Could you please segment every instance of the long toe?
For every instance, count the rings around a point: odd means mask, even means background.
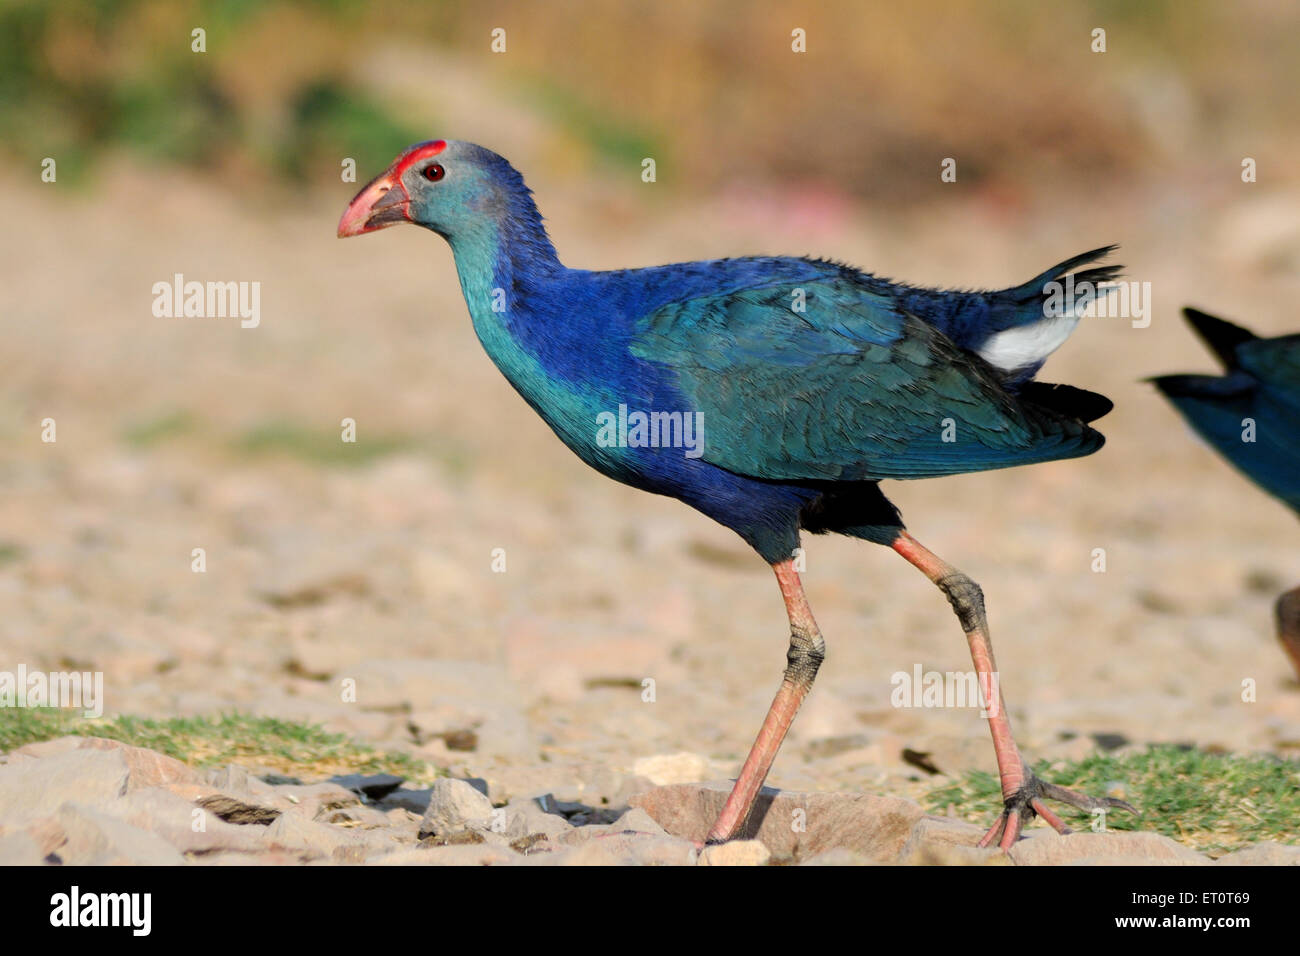
[[[1140,812],[1126,801],[1109,797],[1095,797],[1052,784],[1030,775],[1021,787],[1004,800],[1004,810],[999,818],[977,844],[981,847],[991,846],[996,842],[999,848],[1006,851],[1018,840],[1025,824],[1038,816],[1060,833],[1067,834],[1074,831],[1046,805],[1046,800],[1055,800],[1089,812],[1110,809],[1120,809],[1138,816]]]

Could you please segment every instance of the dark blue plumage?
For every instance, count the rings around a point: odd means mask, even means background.
[[[1078,315],[1049,316],[1045,286],[1111,251],[1111,246],[1074,257],[1017,287],[995,292],[940,291],[896,284],[828,260],[787,257],[739,258],[600,272],[566,268],[560,263],[524,181],[503,159],[475,145],[451,143],[435,153],[440,163],[458,170],[407,202],[413,218],[446,236],[455,253],[463,290],[481,342],[515,388],[584,461],[615,480],[680,499],[739,533],[770,563],[791,554],[801,527],[888,541],[902,524],[873,482],[985,470],[1089,454],[1101,446],[1103,437],[1084,423],[1109,409],[1107,400],[1076,389],[1041,387],[1031,377],[1078,321]],[[702,416],[703,448],[699,457],[684,457],[681,447],[610,445],[599,440],[597,421],[622,407],[657,414]],[[1073,275],[1074,282],[1109,280],[1118,267],[1096,267]]]
[[[899,286],[832,262],[794,258],[745,258],[606,272],[565,269],[529,250],[522,257],[511,249],[507,233],[490,281],[507,290],[504,310],[475,316],[485,345],[514,385],[571,448],[596,469],[633,486],[679,498],[741,534],[770,562],[796,547],[801,511],[836,486],[837,498],[858,493],[864,503],[850,525],[824,527],[877,540],[898,518],[869,483],[884,478],[930,477],[1086,455],[1102,445],[1103,437],[1082,422],[1105,413],[1110,403],[1081,390],[1023,387],[1042,359],[1016,369],[998,369],[982,359],[977,350],[999,332],[1044,321],[1042,285],[985,293],[928,291]],[[621,405],[648,411],[702,413],[706,438],[703,457],[693,459],[667,448],[602,449],[593,441],[595,417]],[[1045,272],[1046,282],[1074,262]],[[520,369],[520,354],[533,361]],[[790,303],[801,294],[800,312]]]
[[[940,291],[895,284],[829,260],[786,257],[740,258],[601,272],[565,268],[559,261],[523,179],[500,156],[473,144],[437,140],[413,146],[357,195],[338,224],[343,238],[410,221],[443,235],[452,247],[463,293],[477,334],[493,362],[564,443],[593,468],[628,485],[679,499],[740,534],[774,568],[792,626],[785,679],[709,840],[724,841],[740,832],[782,739],[822,660],[825,646],[802,591],[793,557],[801,531],[843,533],[889,546],[926,574],[947,595],[965,630],[986,701],[1005,798],[1005,812],[984,839],[1008,848],[1035,814],[1067,830],[1042,801],[1055,798],[1085,809],[1128,805],[1055,788],[1032,776],[1018,755],[1000,695],[979,586],[912,539],[879,487],[879,480],[934,477],[1087,455],[1101,447],[1104,438],[1086,424],[1110,410],[1108,399],[1080,389],[1038,383],[1032,378],[1081,318],[1078,310],[1056,308],[1054,283],[1104,283],[1118,270],[1110,266],[1071,271],[1111,252],[1111,246],[1076,256],[1014,288],[993,292]]]
[[[1198,433],[1249,479],[1300,514],[1300,333],[1265,340],[1236,325],[1194,309],[1184,309],[1187,320],[1221,361],[1226,374],[1219,376],[1181,374],[1156,377],[1153,382]]]

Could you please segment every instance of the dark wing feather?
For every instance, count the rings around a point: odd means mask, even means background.
[[[1085,455],[1100,447],[1104,438],[1075,418],[1015,397],[1004,386],[998,372],[918,317],[899,310],[893,300],[840,278],[788,286],[766,286],[671,303],[642,318],[631,349],[637,356],[668,370],[684,399],[704,415],[704,460],[742,475],[777,480],[860,480],[933,477]]]

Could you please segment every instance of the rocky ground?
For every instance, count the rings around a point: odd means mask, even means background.
[[[482,800],[443,829],[425,810],[457,795],[399,790],[363,799],[345,785],[274,785],[229,769],[208,777],[135,752],[50,743],[12,755],[0,770],[6,859],[91,859],[507,861],[694,859],[690,843],[717,792],[697,785],[735,774],[780,678],[788,634],[772,575],[734,536],[679,505],[603,481],[570,455],[501,380],[473,339],[447,251],[436,237],[404,228],[342,244],[332,232],[347,197],[228,196],[181,175],[103,164],[94,192],[60,191],[4,173],[0,188],[14,220],[43,226],[0,233],[4,374],[0,376],[0,668],[103,671],[107,714],[193,715],[235,710],[318,722],[380,748],[406,750],[461,780],[475,780],[507,818],[504,833],[481,825]],[[1300,578],[1295,521],[1202,448],[1140,378],[1211,365],[1176,314],[1184,302],[1227,314],[1271,335],[1289,331],[1300,272],[1300,199],[1203,190],[1194,206],[1174,182],[1165,193],[1101,197],[1067,217],[1047,199],[1013,211],[972,198],[910,217],[875,218],[850,210],[782,219],[780,196],[662,206],[607,184],[572,192],[541,179],[538,194],[566,260],[595,268],[745,252],[823,252],[913,281],[955,285],[1012,284],[1081,249],[1120,239],[1131,277],[1153,282],[1152,326],[1090,320],[1048,365],[1046,378],[1091,387],[1115,399],[1105,450],[1086,460],[890,487],[914,534],[984,585],[1011,718],[1028,756],[1069,760],[1093,750],[1095,735],[1296,757],[1300,750],[1300,691],[1272,635],[1271,600]],[[827,664],[770,777],[786,802],[822,801],[844,833],[762,831],[772,859],[914,860],[972,843],[970,827],[927,817],[910,800],[949,776],[994,765],[986,727],[970,707],[893,707],[893,674],[968,669],[965,641],[942,595],[892,554],[857,541],[811,540],[806,587],[830,646]],[[155,318],[150,287],[174,275],[263,282],[261,326],[242,330],[236,320]],[[1203,858],[1152,836],[1084,835],[1062,840],[1038,828],[1012,858]],[[186,822],[208,797],[246,824],[210,808],[205,835]],[[905,750],[929,753],[937,778],[904,759]],[[358,444],[339,443],[341,419],[356,419]],[[57,442],[41,442],[43,419],[57,420]],[[193,548],[205,549],[206,571],[192,571]],[[762,858],[753,846],[719,854]]]
[[[97,738],[66,737],[17,749],[0,770],[0,865],[182,865],[366,864],[371,865],[855,865],[863,864],[1038,865],[1300,865],[1300,847],[1264,842],[1214,860],[1155,833],[1077,833],[1065,836],[1037,829],[1008,852],[975,848],[981,827],[924,812],[916,803],[898,797],[764,790],[747,831],[729,845],[699,847],[728,793],[727,783],[656,785],[638,775],[621,779],[618,791],[587,790],[584,802],[548,794],[493,799],[486,781],[440,778],[428,789],[412,789],[394,776],[350,776],[313,784],[260,779],[237,765],[202,773],[159,753]],[[689,770],[689,754],[654,765],[660,774]]]

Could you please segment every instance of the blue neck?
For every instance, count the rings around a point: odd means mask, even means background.
[[[532,333],[546,335],[544,318],[536,314],[538,306],[551,300],[555,289],[573,274],[560,263],[530,194],[521,184],[499,208],[447,237],[454,255],[462,290],[476,333],[490,358],[525,399],[538,408],[543,401],[547,376],[539,355],[521,341],[520,329],[533,324]]]
[[[560,276],[566,271],[558,259],[530,193],[521,183],[490,214],[474,220],[447,237],[453,251],[463,292],[476,328],[482,336],[481,323],[497,325],[521,304],[520,299],[541,290],[539,286]]]

